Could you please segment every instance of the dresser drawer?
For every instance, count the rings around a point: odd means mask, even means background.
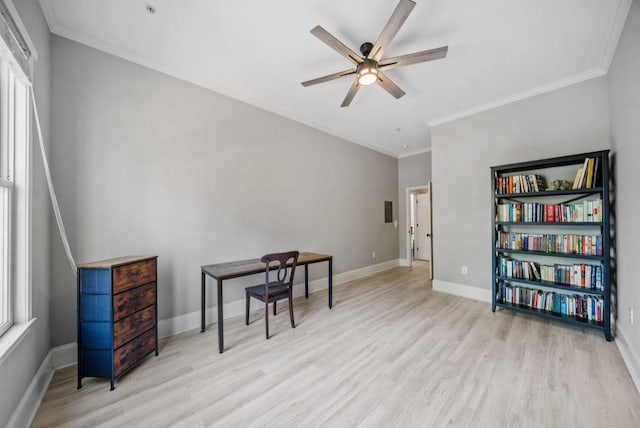
[[[150,330],[115,351],[114,357],[115,375],[117,377],[132,366],[136,364],[139,360],[156,349],[156,339],[155,330]]]
[[[116,267],[113,270],[113,282],[114,294],[118,293],[137,286],[151,282],[156,280],[156,260],[154,259],[148,260]]]
[[[114,311],[113,321],[117,321],[146,307],[155,304],[156,294],[156,283],[153,282],[136,288],[131,289],[115,295],[113,303]]]
[[[117,348],[139,335],[146,330],[151,329],[156,324],[155,308],[155,304],[141,311],[135,313],[114,323],[114,348]]]

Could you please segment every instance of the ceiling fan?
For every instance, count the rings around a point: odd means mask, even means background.
[[[348,107],[360,87],[377,83],[385,90],[397,99],[406,93],[382,72],[399,67],[444,58],[449,50],[447,46],[386,59],[382,59],[385,49],[397,33],[406,20],[416,4],[413,0],[400,0],[390,18],[375,43],[365,42],[360,47],[361,57],[334,37],[319,25],[312,29],[311,33],[326,44],[351,61],[356,65],[355,69],[350,69],[303,82],[301,84],[305,87],[333,80],[344,76],[357,75],[340,107]]]

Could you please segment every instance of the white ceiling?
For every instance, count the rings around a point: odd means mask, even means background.
[[[305,88],[299,82],[351,68],[352,64],[312,35],[309,30],[319,24],[357,53],[364,41],[374,42],[397,4],[397,0],[101,0],[41,0],[51,31],[57,34],[208,88],[384,153],[401,157],[430,149],[430,126],[606,73],[632,0],[420,0],[402,28],[386,50],[384,58],[449,45],[448,58],[391,70],[386,73],[408,94],[397,100],[376,85],[360,89],[350,107],[340,108],[341,103],[351,83],[350,77]],[[146,3],[155,6],[156,14],[147,13]]]

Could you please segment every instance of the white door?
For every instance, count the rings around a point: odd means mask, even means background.
[[[431,233],[430,216],[430,198],[428,193],[416,194],[415,205],[416,222],[415,239],[416,250],[415,253],[415,258],[422,260],[430,260],[430,239]]]

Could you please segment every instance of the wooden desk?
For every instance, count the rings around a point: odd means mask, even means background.
[[[245,260],[201,266],[201,332],[205,332],[206,296],[205,284],[207,275],[217,280],[217,308],[218,328],[219,350],[221,354],[224,350],[223,325],[223,280],[262,273],[265,271],[265,264],[258,259]],[[308,298],[308,265],[326,261],[328,262],[328,305],[330,310],[332,307],[332,255],[303,252],[298,255],[297,266],[303,265],[305,269],[305,297]]]

